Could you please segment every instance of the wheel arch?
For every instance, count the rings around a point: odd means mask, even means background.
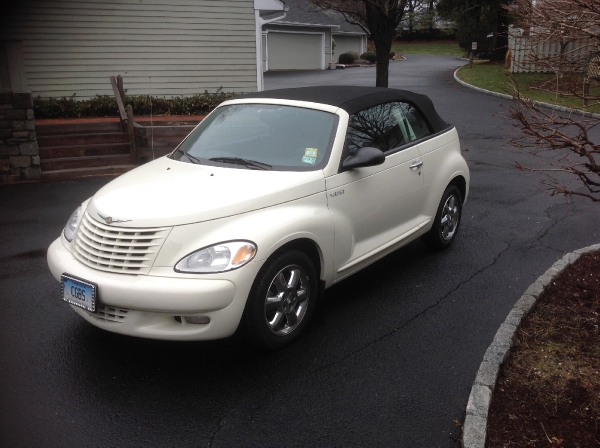
[[[273,258],[286,251],[291,250],[298,250],[306,254],[310,258],[314,265],[319,277],[318,279],[319,287],[319,297],[323,294],[325,287],[325,282],[324,259],[322,250],[316,242],[310,238],[302,237],[287,242],[275,250],[269,257],[269,259]]]
[[[459,175],[455,177],[449,182],[448,186],[453,185],[457,187],[458,188],[461,195],[463,205],[466,201],[467,190],[467,186],[466,179],[461,175]]]

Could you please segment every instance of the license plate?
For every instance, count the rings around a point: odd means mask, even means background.
[[[94,313],[96,312],[96,305],[97,285],[93,283],[71,276],[64,274],[61,277],[63,293],[63,300],[73,305],[77,306]]]

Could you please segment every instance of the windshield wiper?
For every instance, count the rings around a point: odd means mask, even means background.
[[[242,165],[252,169],[270,170],[272,166],[268,164],[248,159],[241,158],[237,157],[217,157],[215,158],[211,158],[208,160],[212,161],[224,163]]]
[[[176,153],[178,152],[183,155],[187,157],[189,160],[190,161],[195,164],[202,164],[200,159],[193,156],[179,149],[174,149],[176,150],[172,153]]]

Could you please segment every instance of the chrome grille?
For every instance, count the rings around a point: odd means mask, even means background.
[[[74,241],[74,255],[82,263],[94,269],[110,272],[130,274],[147,274],[156,258],[158,252],[171,228],[127,228],[107,225],[92,219],[86,211],[78,227]]]
[[[95,314],[89,313],[94,317],[98,319],[107,321],[119,323],[124,321],[127,316],[128,310],[108,306],[98,305],[97,307],[97,311]]]

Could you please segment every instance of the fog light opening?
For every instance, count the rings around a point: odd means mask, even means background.
[[[207,316],[185,316],[184,318],[186,322],[186,323],[193,324],[198,324],[205,325],[210,323],[210,318]]]
[[[182,323],[182,319],[181,316],[174,316],[174,320],[180,323]]]

